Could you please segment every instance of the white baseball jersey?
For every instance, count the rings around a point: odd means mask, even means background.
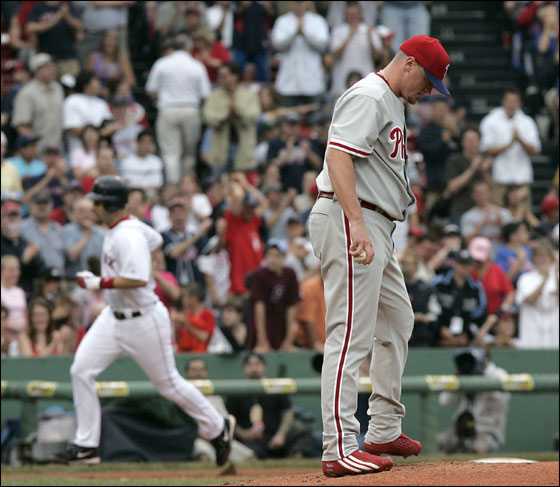
[[[354,165],[357,195],[359,199],[375,204],[397,220],[401,221],[405,219],[407,209],[414,204],[415,198],[410,188],[407,171],[408,159],[406,145],[405,111],[403,103],[391,90],[388,84],[380,74],[371,73],[340,96],[335,105],[332,121],[329,131],[328,148],[338,149],[352,156]],[[323,169],[316,179],[319,191],[334,192],[329,176],[327,162],[325,156]]]
[[[155,284],[152,273],[150,252],[160,246],[163,240],[158,232],[134,217],[127,217],[110,228],[105,237],[102,253],[101,266],[101,276],[106,277],[118,277],[146,281],[147,285],[139,288],[129,289],[107,289],[105,294],[109,306],[114,310],[134,310],[155,304],[159,299],[154,292]]]

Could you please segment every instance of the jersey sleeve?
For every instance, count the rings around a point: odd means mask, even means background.
[[[328,148],[333,148],[347,153],[354,157],[366,157],[371,155],[380,131],[379,122],[379,115],[380,109],[378,101],[368,96],[358,94],[354,94],[339,100],[334,112],[330,130]]]
[[[126,229],[126,231],[121,231],[118,236],[117,246],[118,250],[118,277],[149,282],[151,271],[151,259],[150,250],[148,246],[148,241],[141,230]]]
[[[155,250],[162,245],[163,239],[160,233],[153,228],[146,224],[142,224],[142,230],[145,236],[148,243],[149,251],[151,252]]]

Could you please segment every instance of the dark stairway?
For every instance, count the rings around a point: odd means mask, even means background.
[[[448,74],[451,80],[451,92],[455,87],[467,102],[473,118],[479,121],[487,114],[490,109],[499,106],[503,91],[509,87],[517,87],[518,74],[511,66],[509,49],[504,48],[502,44],[502,2],[482,1],[437,1],[432,3],[431,12],[432,17],[431,28],[431,35],[441,40],[451,58],[451,66]],[[552,184],[552,179],[557,166],[557,147],[544,141],[542,153],[532,158],[534,173],[534,182],[532,186],[532,202],[535,213],[539,216],[538,205]]]

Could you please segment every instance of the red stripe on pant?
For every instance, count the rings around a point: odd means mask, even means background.
[[[344,458],[344,440],[342,428],[340,420],[340,413],[339,406],[342,382],[342,374],[348,349],[352,326],[353,312],[353,260],[350,254],[351,241],[350,236],[350,226],[349,221],[344,214],[344,223],[346,240],[347,260],[348,306],[348,310],[344,343],[338,368],[335,390],[335,417],[338,439],[338,450],[340,458]]]

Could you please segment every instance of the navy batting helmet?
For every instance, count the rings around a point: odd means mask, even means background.
[[[128,188],[126,184],[121,178],[114,176],[100,176],[95,181],[92,192],[87,195],[87,197],[95,202],[103,202],[105,210],[112,212],[124,208],[128,201]]]

